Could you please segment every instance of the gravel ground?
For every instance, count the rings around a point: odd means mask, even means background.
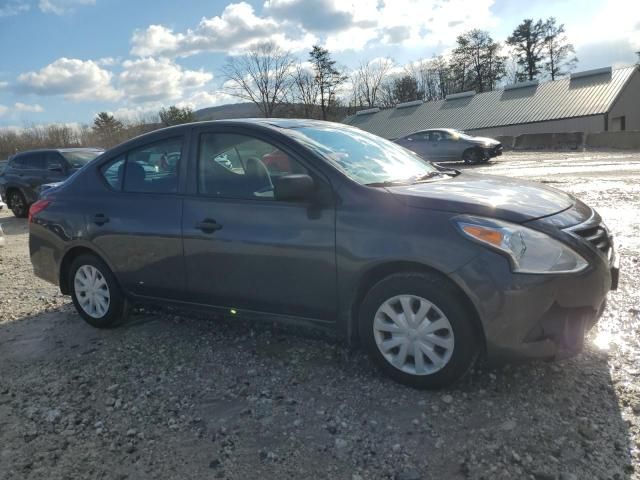
[[[637,212],[640,205],[640,153],[574,153],[507,154],[494,163],[473,170],[542,180],[575,194],[599,210],[617,237],[622,261],[621,283],[598,326],[592,331],[585,352],[562,362],[512,365],[496,370],[480,368],[452,389],[436,392],[416,391],[390,382],[375,371],[362,352],[353,352],[320,335],[262,324],[196,315],[186,311],[138,310],[124,327],[106,332],[90,328],[75,314],[68,298],[33,276],[28,256],[26,223],[0,211],[7,246],[0,249],[0,479],[132,478],[230,478],[425,479],[436,478],[533,479],[640,478],[640,372],[638,266],[640,235]]]

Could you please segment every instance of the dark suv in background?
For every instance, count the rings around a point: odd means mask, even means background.
[[[0,174],[0,195],[5,201],[16,217],[26,217],[30,207],[38,198],[41,186],[45,184],[59,182],[64,180],[81,167],[101,154],[103,150],[92,148],[66,148],[64,149],[54,149],[27,151],[19,153],[10,158],[4,170]]]

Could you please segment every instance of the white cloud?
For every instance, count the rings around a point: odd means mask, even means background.
[[[53,13],[57,15],[62,15],[73,11],[77,6],[94,5],[96,0],[40,0],[38,5],[41,11],[47,13]]]
[[[168,59],[156,59],[149,57],[135,60],[128,60],[122,63],[124,70],[119,76],[119,86],[128,99],[133,102],[146,102],[181,99],[186,91],[202,88],[213,79],[213,74],[200,70],[185,70],[179,65]]]
[[[40,113],[44,111],[43,107],[41,105],[37,104],[27,104],[20,102],[16,102],[14,106],[15,110],[21,112]]]
[[[314,32],[326,32],[344,30],[353,26],[374,26],[376,20],[358,19],[358,9],[351,8],[350,3],[342,1],[330,0],[266,0],[264,4],[265,11],[275,18],[283,19],[287,22],[297,23],[307,30]]]
[[[0,104],[0,117],[4,115],[8,110],[8,107],[5,106]]]
[[[232,103],[237,103],[238,99],[224,92],[217,91],[209,92],[202,90],[194,93],[183,100],[177,103],[177,107],[189,107],[195,110],[208,107]]]
[[[446,46],[453,44],[457,36],[463,32],[472,28],[488,29],[495,26],[497,22],[490,10],[494,0],[478,0],[471,2],[464,0],[437,0],[428,3],[418,0],[396,0],[392,1],[364,0],[354,0],[348,3],[341,3],[343,9],[349,7],[353,19],[352,24],[337,32],[328,35],[325,46],[331,51],[359,50],[379,44],[400,45],[405,47]]]
[[[17,91],[45,96],[56,95],[61,95],[70,100],[77,101],[116,100],[122,96],[111,84],[112,73],[102,68],[95,62],[91,60],[86,61],[63,57],[35,72],[30,72],[19,75],[17,82]]]
[[[220,52],[238,54],[253,44],[270,40],[282,47],[294,51],[306,51],[315,43],[323,43],[330,51],[360,50],[378,45],[398,45],[415,48],[448,46],[454,43],[457,35],[471,28],[491,28],[498,24],[490,9],[495,0],[435,0],[428,2],[419,0],[265,0],[262,14],[257,14],[252,6],[244,2],[228,4],[220,15],[209,18],[204,17],[195,28],[179,33],[164,25],[151,25],[145,29],[133,32],[131,54],[139,56],[187,56],[202,52]]]
[[[286,35],[281,24],[272,18],[256,16],[252,6],[244,2],[228,4],[219,16],[209,18],[203,17],[195,29],[188,29],[185,33],[175,32],[171,29],[162,25],[151,25],[145,31],[135,31],[131,41],[132,45],[131,54],[138,56],[187,56],[202,52],[221,52],[238,51],[258,41],[275,40],[280,46],[291,47],[297,47],[299,39],[310,38],[305,32],[298,31],[293,37]]]
[[[24,0],[4,0],[0,2],[0,18],[5,17],[13,16],[27,11],[30,9],[30,5]]]
[[[120,61],[116,58],[112,57],[104,57],[94,61],[100,66],[112,66],[118,63]]]

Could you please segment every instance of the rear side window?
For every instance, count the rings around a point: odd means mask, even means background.
[[[155,142],[130,151],[101,167],[101,172],[106,181],[114,190],[138,193],[176,193],[178,188],[178,175],[183,143],[182,137],[178,137]]]
[[[25,156],[23,162],[24,168],[32,170],[44,170],[46,167],[46,153],[36,153]]]
[[[23,164],[24,157],[20,156],[22,157],[15,158],[10,161],[10,167],[14,169],[23,169],[24,167],[24,162]]]

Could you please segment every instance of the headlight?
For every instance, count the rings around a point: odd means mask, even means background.
[[[455,223],[463,234],[470,238],[505,254],[510,258],[513,272],[537,274],[553,273],[557,274],[580,272],[589,266],[585,259],[569,247],[541,232],[516,224],[488,218],[469,216],[459,216],[454,218]]]

